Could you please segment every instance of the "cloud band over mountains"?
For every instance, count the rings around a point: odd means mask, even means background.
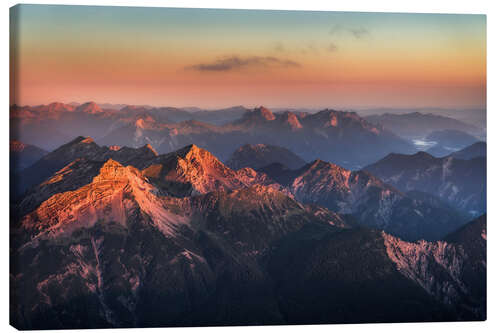
[[[201,63],[185,67],[188,70],[194,70],[204,72],[224,72],[242,69],[259,67],[263,68],[278,67],[301,67],[300,63],[287,59],[283,59],[271,56],[253,56],[249,57],[233,56],[229,56],[225,57],[222,57],[212,62],[206,63]]]

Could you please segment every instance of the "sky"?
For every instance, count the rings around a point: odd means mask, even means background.
[[[233,105],[306,108],[334,107],[353,108],[385,107],[396,108],[429,107],[460,108],[484,108],[486,104],[486,15],[407,14],[293,11],[196,9],[35,5],[19,5],[11,8],[11,104],[29,105],[46,104],[54,101],[141,104],[168,106],[228,107]]]

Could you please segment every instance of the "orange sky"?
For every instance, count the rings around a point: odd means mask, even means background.
[[[21,5],[11,11],[14,35],[11,44],[12,81],[11,102],[18,104],[40,104],[54,101],[81,102],[91,100],[102,102],[177,106],[222,107],[238,104],[249,106],[266,105],[273,107],[420,107],[425,106],[448,107],[484,107],[486,103],[486,18],[480,15],[447,15],[258,11],[166,9],[106,7]]]

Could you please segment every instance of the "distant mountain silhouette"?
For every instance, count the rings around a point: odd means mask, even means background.
[[[487,149],[486,142],[477,142],[475,143],[451,154],[450,156],[459,159],[469,160],[478,157],[486,157],[487,151]]]
[[[368,166],[364,169],[402,191],[416,190],[434,195],[440,198],[455,207],[476,216],[486,212],[486,157],[479,157],[468,160],[457,159],[452,155],[442,158],[437,158],[425,152],[420,152],[414,155],[390,154],[378,162]]]
[[[22,143],[22,142],[15,140],[10,140],[10,165],[11,173],[19,171],[29,166],[38,160],[48,152],[36,146]]]
[[[307,163],[304,160],[292,152],[285,148],[263,144],[256,144],[252,145],[245,145],[237,149],[226,163],[230,167],[236,170],[241,168],[248,167],[255,169],[259,169],[273,163],[281,163],[292,169],[296,169],[301,167]]]
[[[470,133],[475,133],[480,131],[480,129],[474,126],[453,118],[429,113],[413,112],[404,114],[386,113],[379,115],[370,115],[365,117],[366,120],[376,124],[378,124],[404,138],[422,138],[434,131],[445,130],[457,130]]]
[[[287,111],[275,113],[264,107],[248,110],[242,107],[210,111],[198,111],[190,112],[182,109],[169,107],[145,107],[125,106],[119,110],[104,109],[95,103],[89,102],[76,106],[54,104],[52,113],[45,111],[49,106],[29,107],[11,106],[11,138],[28,143],[41,142],[41,148],[51,150],[70,140],[74,135],[91,136],[100,144],[111,146],[115,145],[137,147],[150,144],[160,153],[168,153],[193,143],[212,152],[222,160],[228,160],[233,152],[243,145],[264,143],[285,148],[306,160],[323,159],[349,168],[358,169],[381,158],[391,152],[410,153],[415,152],[413,145],[381,127],[370,123],[355,113],[327,109],[314,113],[298,113]]]

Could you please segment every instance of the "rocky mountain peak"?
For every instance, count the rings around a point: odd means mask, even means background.
[[[68,144],[61,146],[62,147],[67,146],[71,146],[77,144],[83,143],[84,144],[89,144],[94,143],[94,141],[91,137],[79,136],[73,140],[68,143]]]
[[[59,102],[54,102],[47,105],[48,112],[52,112],[71,111],[73,111],[75,108],[73,106]]]
[[[151,116],[141,116],[143,117],[137,117],[139,118],[135,121],[135,125],[137,128],[144,129],[152,129],[156,122]]]
[[[247,123],[250,122],[259,123],[264,122],[271,121],[276,119],[276,116],[268,109],[262,106],[257,108],[256,107],[253,111],[249,111],[244,114],[241,120],[242,121]]]
[[[175,153],[179,156],[187,159],[192,158],[196,158],[211,157],[215,158],[212,154],[194,144],[191,144],[187,146],[176,151]]]
[[[332,163],[326,162],[322,160],[318,159],[316,159],[305,167],[307,169],[311,170],[318,169],[331,168],[335,168],[344,169]]]
[[[92,101],[79,105],[75,110],[76,112],[80,112],[92,114],[102,113],[103,111],[98,105],[98,104]]]
[[[98,175],[94,178],[93,183],[107,180],[115,180],[120,179],[126,177],[127,172],[127,168],[118,162],[112,159],[108,159],[103,165],[100,170]]]
[[[160,155],[158,153],[151,144],[147,143],[149,144],[147,144],[142,147],[141,146],[141,150],[150,151],[156,156]]]
[[[272,120],[276,119],[275,115],[268,109],[263,106],[261,106],[255,110],[259,113],[258,114],[267,120]]]
[[[289,125],[292,129],[299,129],[303,127],[295,113],[288,111],[283,114],[284,120],[285,123]]]

